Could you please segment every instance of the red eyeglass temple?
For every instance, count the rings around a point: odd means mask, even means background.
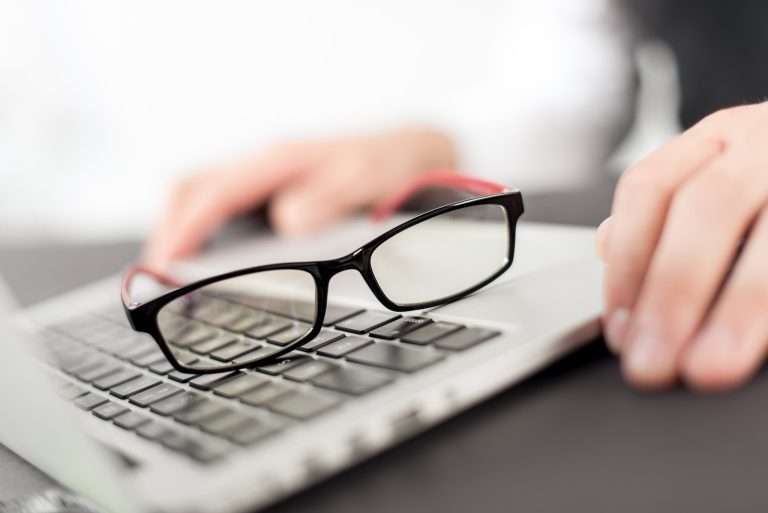
[[[460,174],[452,170],[436,170],[421,175],[408,184],[397,193],[375,206],[371,213],[371,218],[375,221],[382,221],[394,214],[411,196],[424,189],[436,186],[448,187],[481,195],[497,194],[511,191],[509,187],[496,183]]]

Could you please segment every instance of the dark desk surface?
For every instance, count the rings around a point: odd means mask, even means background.
[[[682,389],[649,396],[632,391],[621,381],[615,360],[596,341],[547,370],[438,427],[271,508],[275,512],[447,512],[488,512],[639,511],[754,512],[768,509],[768,488],[764,485],[768,456],[768,380],[763,373],[754,383],[735,393],[716,396],[695,396]],[[0,272],[5,273],[26,304],[115,271],[135,256],[136,243],[89,246],[56,246],[13,250],[0,248]],[[554,210],[574,221],[593,222],[604,216],[607,196],[592,193],[586,197],[533,197],[528,200],[529,219],[557,220]],[[0,500],[38,490],[50,484],[43,475],[0,447]]]

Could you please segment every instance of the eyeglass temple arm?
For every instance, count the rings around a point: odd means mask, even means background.
[[[453,170],[436,170],[420,175],[395,194],[385,199],[371,210],[371,218],[375,221],[382,221],[388,218],[416,193],[430,187],[441,186],[469,192],[480,195],[498,194],[511,191],[509,187],[496,183],[460,174]]]
[[[176,288],[182,285],[175,280],[169,277],[149,268],[141,266],[130,266],[123,277],[121,289],[121,295],[123,303],[129,307],[132,303],[130,296],[131,285],[135,277],[142,274],[150,276],[156,281],[164,286]]]

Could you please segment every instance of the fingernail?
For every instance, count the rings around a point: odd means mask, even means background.
[[[624,368],[628,375],[635,380],[650,384],[654,384],[666,381],[673,372],[675,362],[672,356],[670,345],[660,338],[649,333],[642,333],[628,343],[626,357],[624,361]]]
[[[606,341],[608,346],[613,352],[617,353],[621,350],[622,342],[627,330],[629,318],[629,311],[625,308],[618,308],[609,315],[604,330]]]

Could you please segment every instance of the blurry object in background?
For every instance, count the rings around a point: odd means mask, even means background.
[[[707,115],[723,108],[763,101],[768,95],[768,68],[764,65],[768,51],[768,3],[762,0],[742,0],[738,2],[724,2],[716,0],[624,0],[645,38],[661,40],[671,48],[677,58],[682,96],[679,113],[683,127],[688,128]]]
[[[143,236],[166,194],[169,181],[207,165],[260,152],[278,142],[335,135],[375,132],[413,123],[431,125],[453,135],[462,153],[463,167],[480,176],[507,181],[530,190],[580,183],[600,168],[629,119],[628,99],[633,86],[627,33],[622,19],[609,0],[521,2],[491,1],[478,5],[393,1],[375,6],[342,0],[189,4],[185,2],[78,2],[63,4],[34,1],[18,4],[4,2],[0,10],[0,102],[0,186],[5,192],[0,207],[0,237],[20,239],[61,237],[114,239]]]

